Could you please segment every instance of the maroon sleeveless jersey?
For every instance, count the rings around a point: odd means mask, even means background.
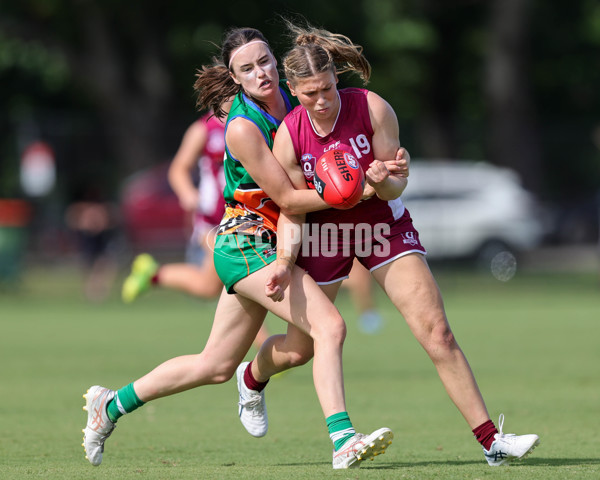
[[[197,121],[203,123],[207,129],[207,141],[202,154],[198,161],[200,182],[199,187],[199,208],[196,215],[196,224],[209,226],[218,225],[222,218],[225,208],[225,203],[223,193],[225,182],[223,166],[225,143],[224,133],[225,129],[224,123],[209,112]]]
[[[316,160],[325,152],[332,149],[340,149],[353,154],[365,172],[374,159],[372,147],[373,130],[370,119],[367,102],[367,89],[349,88],[339,91],[340,101],[340,110],[332,131],[324,137],[317,134],[314,130],[307,112],[302,106],[296,107],[284,120],[291,136],[296,156],[299,161],[309,188],[314,188],[313,180]],[[404,212],[404,207],[400,198],[392,201],[384,201],[375,196],[348,210],[329,209],[307,214],[306,223],[332,222],[337,223],[370,223],[374,221],[391,221],[401,217]]]
[[[373,270],[409,253],[425,253],[411,219],[400,198],[386,202],[374,196],[347,210],[329,209],[308,213],[306,217],[305,234],[296,264],[305,269],[319,284],[334,283],[347,277],[355,257],[369,269]],[[368,110],[367,89],[348,88],[339,91],[340,109],[332,131],[326,137],[316,133],[306,110],[301,106],[294,109],[284,120],[289,131],[295,152],[309,188],[314,188],[313,180],[316,162],[324,152],[333,149],[343,150],[353,154],[365,172],[374,159],[372,146],[373,130]]]

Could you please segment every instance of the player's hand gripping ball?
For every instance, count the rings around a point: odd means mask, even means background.
[[[330,206],[334,208],[343,210],[353,208],[360,200],[364,191],[365,176],[361,166],[355,157],[350,153],[340,150],[329,150],[318,159],[315,167],[314,184],[315,188],[323,200]]]

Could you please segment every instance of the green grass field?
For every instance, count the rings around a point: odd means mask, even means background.
[[[178,293],[156,291],[130,306],[121,305],[116,294],[106,304],[89,304],[81,298],[79,277],[67,271],[48,269],[27,273],[20,288],[0,293],[0,478],[89,479],[324,479],[600,479],[600,455],[597,450],[600,419],[600,285],[595,274],[523,274],[504,284],[490,277],[446,271],[436,272],[453,329],[474,370],[494,421],[504,412],[506,432],[540,434],[542,444],[523,462],[507,468],[490,469],[464,420],[447,397],[430,362],[385,297],[379,303],[387,322],[381,334],[369,336],[360,333],[347,294],[342,295],[338,305],[348,322],[349,332],[344,353],[348,409],[356,429],[365,431],[388,425],[397,435],[387,454],[363,465],[360,470],[338,471],[331,470],[331,445],[312,384],[311,369],[308,365],[273,380],[267,389],[270,423],[269,435],[259,440],[247,435],[237,418],[237,391],[234,382],[206,387],[153,402],[123,419],[107,444],[102,466],[90,467],[80,446],[85,418],[82,395],[91,384],[119,388],[172,356],[200,351],[208,334],[215,303],[195,300]],[[283,323],[272,317],[267,322],[274,332],[283,332]]]

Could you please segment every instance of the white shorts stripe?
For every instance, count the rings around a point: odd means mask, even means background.
[[[403,252],[389,259],[388,259],[381,263],[374,266],[374,267],[370,268],[370,272],[372,272],[377,269],[383,266],[396,260],[397,259],[409,254],[414,253],[419,253],[425,256],[427,252],[423,250],[413,249],[415,250],[411,250]]]
[[[315,282],[319,285],[326,285],[333,284],[339,282],[340,282],[349,278],[349,275],[346,275],[341,277],[330,281],[320,282]]]

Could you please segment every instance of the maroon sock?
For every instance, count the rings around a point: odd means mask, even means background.
[[[254,390],[259,392],[263,390],[266,386],[268,382],[268,380],[265,382],[259,382],[254,378],[252,374],[251,369],[252,362],[250,362],[245,370],[244,375],[244,383],[249,389]]]
[[[478,442],[487,450],[489,450],[494,440],[495,440],[494,435],[498,433],[498,431],[492,421],[489,420],[472,430]]]

